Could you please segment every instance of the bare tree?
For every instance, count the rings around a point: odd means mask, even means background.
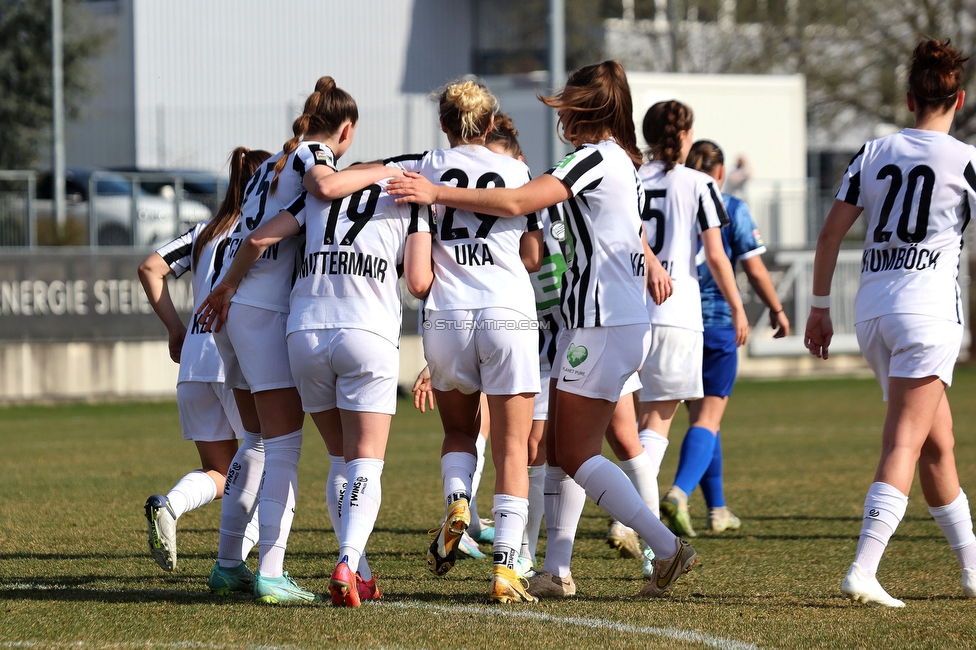
[[[951,40],[955,47],[975,57],[964,73],[964,86],[976,100],[976,0],[851,0],[842,4],[805,0],[788,0],[780,20],[755,15],[756,20],[688,20],[696,0],[666,0],[669,8],[681,2],[684,13],[672,20],[606,20],[605,53],[623,60],[629,68],[662,71],[729,73],[800,73],[806,75],[810,124],[829,136],[857,126],[871,134],[875,125],[907,126],[912,122],[904,100],[910,54],[922,36]],[[956,134],[961,140],[976,141],[976,101],[969,101],[956,117]]]

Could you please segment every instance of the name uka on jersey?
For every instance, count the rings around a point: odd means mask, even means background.
[[[942,252],[912,245],[886,249],[870,248],[865,249],[862,255],[862,262],[861,273],[904,269],[909,270],[924,270],[928,268],[935,268]]]
[[[494,260],[487,243],[474,243],[472,244],[460,244],[454,246],[454,250],[456,262],[460,265],[476,266],[491,265],[495,264]]]
[[[322,251],[309,254],[304,257],[299,272],[299,278],[305,278],[312,274],[343,275],[352,275],[376,279],[381,282],[385,282],[390,265],[388,261],[377,256],[355,251]]]

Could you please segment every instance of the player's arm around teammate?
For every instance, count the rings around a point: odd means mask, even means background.
[[[565,137],[579,147],[550,171],[519,188],[471,189],[432,185],[409,175],[391,182],[390,191],[405,200],[423,200],[499,216],[514,216],[564,202],[573,242],[571,268],[565,273],[562,310],[568,327],[561,336],[553,369],[555,407],[549,414],[555,454],[549,454],[550,466],[557,464],[607,511],[635,528],[654,547],[659,559],[654,574],[640,595],[659,596],[669,591],[675,580],[695,562],[695,550],[676,539],[645,506],[630,481],[614,464],[600,455],[603,437],[624,384],[636,371],[646,351],[649,328],[645,303],[646,279],[643,242],[640,236],[642,190],[635,170],[640,161],[633,125],[630,91],[620,64],[610,61],[577,70],[562,91],[544,101],[557,110]],[[575,594],[566,556],[559,567],[551,565],[548,550],[545,570],[532,579],[545,595],[564,596]],[[573,532],[583,504],[569,509]],[[541,590],[546,580],[556,587]],[[572,532],[566,544],[571,555]],[[594,295],[598,285],[602,295]]]
[[[957,278],[962,233],[976,205],[976,150],[948,135],[956,112],[964,106],[963,56],[947,43],[925,39],[915,48],[908,81],[907,104],[915,119],[915,127],[865,144],[852,161],[819,237],[814,265],[812,306],[804,341],[812,355],[827,359],[833,331],[829,307],[830,287],[841,241],[863,210],[868,222],[855,309],[855,329],[862,353],[874,371],[888,403],[878,467],[864,503],[864,515],[856,556],[842,583],[842,592],[854,601],[903,608],[905,604],[889,595],[875,577],[882,554],[905,513],[916,464],[925,501],[960,563],[964,595],[976,597],[976,544],[968,499],[960,487],[953,452],[952,416],[946,395],[964,331]]]

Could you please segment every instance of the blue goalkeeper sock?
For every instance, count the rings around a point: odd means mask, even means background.
[[[709,508],[716,508],[725,506],[723,483],[723,462],[720,431],[716,435],[714,448],[710,465],[701,479],[700,486],[706,503]]]
[[[674,481],[674,485],[683,490],[689,496],[704,475],[712,460],[716,437],[713,432],[703,427],[691,427],[686,434],[681,447],[678,467]]]

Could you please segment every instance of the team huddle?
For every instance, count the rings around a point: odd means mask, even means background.
[[[181,365],[177,395],[183,437],[196,443],[203,466],[146,503],[150,552],[164,570],[177,566],[176,522],[185,512],[222,499],[217,558],[207,584],[218,595],[241,590],[270,605],[321,601],[283,570],[295,508],[304,419],[308,412],[329,449],[327,502],[339,549],[329,587],[332,604],[353,607],[382,596],[366,554],[380,509],[385,451],[396,406],[402,287],[423,302],[421,327],[427,366],[414,386],[416,406],[436,405],[445,431],[441,457],[445,517],[430,533],[427,568],[436,575],[448,574],[460,555],[483,557],[476,541],[493,544],[489,600],[502,604],[576,595],[570,564],[578,524],[587,495],[612,517],[607,543],[643,563],[643,597],[663,597],[697,561],[687,496],[700,486],[708,508],[707,529],[714,534],[741,526],[724,500],[720,427],[749,329],[733,270],[737,260],[767,308],[778,338],[791,328],[760,255],[766,250],[744,202],[721,193],[725,156],[715,143],[693,140],[692,109],[674,100],[649,107],[641,124],[647,155],[637,148],[630,89],[620,64],[610,60],[574,71],[563,89],[540,100],[557,112],[561,137],[577,148],[535,179],[522,159],[517,130],[485,86],[468,80],[450,84],[439,93],[440,123],[450,147],[337,169],[337,161],[351,146],[359,121],[357,103],[329,77],[321,77],[278,154],[240,148],[231,153],[229,188],[217,215],[151,255],[138,269],[151,304],[169,331],[171,357]],[[964,94],[958,87],[963,58],[943,42],[925,40],[916,51],[908,100],[918,127],[867,145],[852,163],[818,245],[807,347],[826,359],[831,332],[827,299],[837,244],[862,209],[868,211],[871,255],[895,257],[898,246],[928,251],[927,262],[866,271],[858,297],[858,339],[894,410],[907,413],[904,426],[885,425],[886,450],[867,501],[858,555],[841,588],[852,600],[900,607],[875,578],[882,551],[902,515],[917,461],[926,498],[961,562],[965,594],[976,596],[976,536],[951,454],[951,419],[944,393],[963,334],[955,274],[963,228],[976,201],[976,150],[945,135]],[[691,416],[673,485],[660,497],[658,476],[673,419],[683,401]],[[170,301],[164,278],[191,270],[196,312],[189,332]],[[475,500],[488,437],[496,470],[491,522],[478,516]],[[547,533],[544,562],[537,566],[536,551],[543,516]],[[930,304],[921,313],[908,306],[922,294]],[[618,458],[616,463],[601,455],[604,439]],[[257,572],[245,562],[257,545]]]

